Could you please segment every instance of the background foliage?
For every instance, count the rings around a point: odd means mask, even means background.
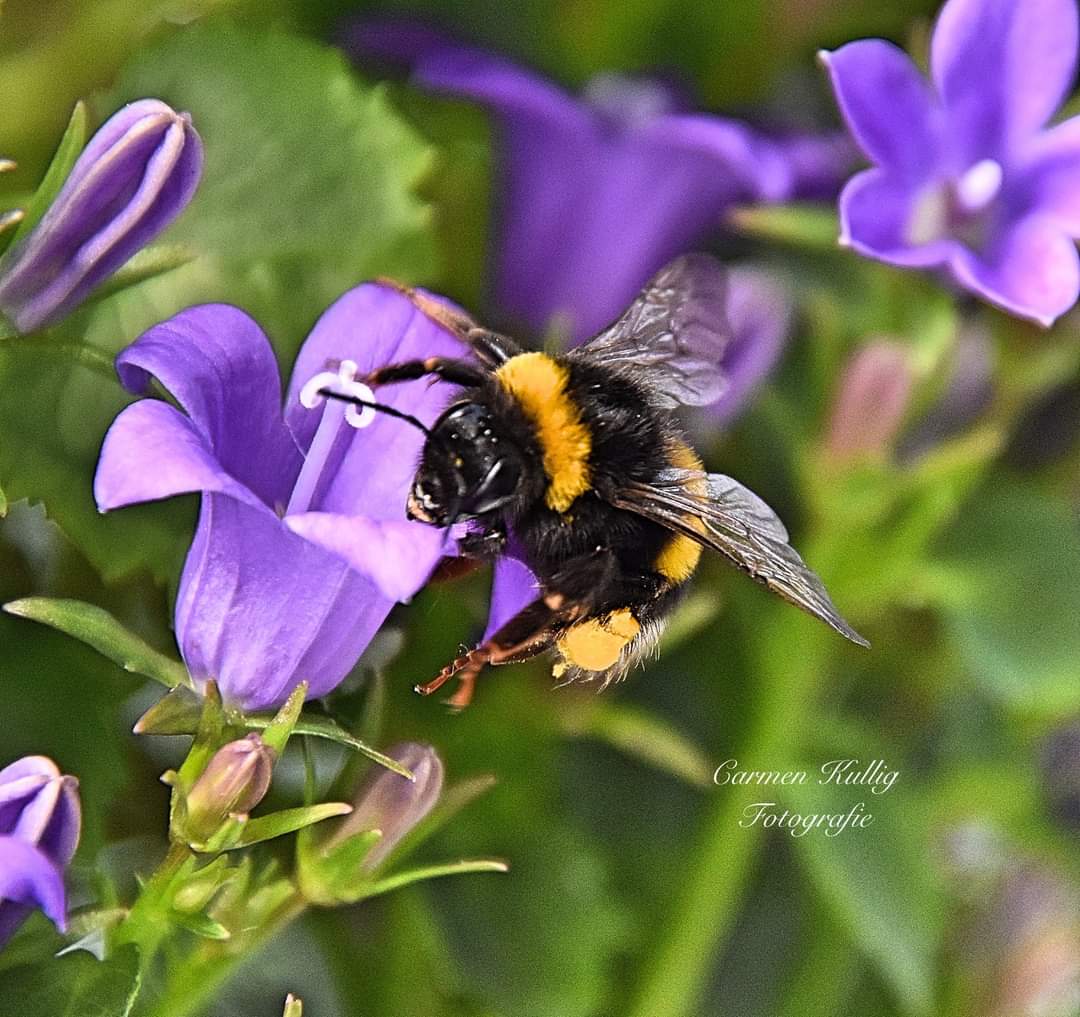
[[[1049,872],[1065,902],[1080,878],[1077,814],[1060,808],[1062,780],[1077,788],[1079,762],[1046,769],[1047,740],[1080,717],[1077,391],[1080,338],[1075,314],[1047,333],[955,302],[931,283],[839,252],[795,214],[752,214],[730,250],[768,263],[794,283],[799,322],[776,378],[733,429],[706,439],[708,464],[740,478],[775,506],[852,621],[875,645],[867,655],[709,561],[661,659],[600,699],[574,687],[552,692],[542,664],[486,674],[475,705],[458,718],[410,692],[484,623],[485,578],[430,587],[390,620],[404,647],[384,669],[383,737],[430,740],[454,777],[493,772],[499,783],[436,838],[441,854],[499,853],[512,863],[507,877],[462,877],[301,920],[244,967],[206,1014],[271,1014],[290,990],[316,1015],[551,1017],[992,1013],[997,973],[1040,946],[1000,909],[1017,872]],[[106,607],[157,647],[171,652],[170,601],[195,515],[192,500],[97,515],[89,487],[103,431],[124,401],[110,359],[148,326],[192,303],[221,299],[246,307],[266,329],[284,366],[328,301],[359,280],[381,274],[427,285],[480,310],[490,187],[487,123],[477,112],[376,80],[333,47],[347,17],[370,12],[363,4],[236,0],[7,0],[0,22],[0,151],[20,167],[0,180],[1,208],[16,205],[39,181],[77,98],[89,99],[95,124],[124,101],[150,94],[191,112],[207,146],[206,173],[195,203],[163,238],[188,250],[184,265],[81,309],[54,344],[4,339],[0,354],[0,598],[70,596]],[[832,115],[813,51],[864,35],[923,40],[931,3],[643,0],[497,3],[434,0],[391,8],[420,15],[577,86],[598,69],[675,71],[711,110],[773,109],[809,118]],[[142,682],[58,633],[0,614],[0,764],[27,752],[47,753],[80,779],[87,819],[74,884],[152,864],[165,830],[166,794],[155,778],[182,749],[127,734],[147,696]],[[913,428],[944,391],[964,317],[987,333],[995,385],[990,407],[920,457],[844,464],[828,456],[823,440],[845,362],[866,337],[884,334],[911,349],[917,384],[906,426]],[[869,802],[875,824],[831,839],[738,828],[750,792],[710,784],[712,768],[728,757],[760,769],[815,768],[831,758],[884,759],[901,773],[895,789]],[[124,972],[96,973],[86,954],[56,962],[50,996],[33,989],[20,965],[19,944],[45,932],[37,917],[0,959],[0,998],[21,1000],[20,1013],[65,1014],[64,987],[99,978],[102,1015]],[[803,812],[842,811],[861,796],[849,789],[787,788],[781,804]],[[1042,931],[1059,923],[1079,962],[1074,917],[1044,906]],[[336,694],[336,710],[359,721],[358,681]]]

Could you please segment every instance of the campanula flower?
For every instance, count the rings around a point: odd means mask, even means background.
[[[425,88],[481,103],[492,111],[497,132],[497,233],[492,295],[500,312],[540,332],[557,320],[579,342],[615,320],[654,271],[722,226],[723,212],[736,203],[787,200],[806,182],[815,190],[836,163],[836,145],[797,144],[796,135],[778,143],[738,121],[685,110],[673,90],[657,82],[604,73],[594,78],[577,99],[546,80],[492,54],[452,43],[428,29],[401,23],[373,23],[357,28],[348,42],[355,51],[411,61],[413,81]]]
[[[127,105],[111,117],[89,141],[54,200],[31,232],[8,251],[0,262],[0,309],[21,333],[31,332],[65,315],[87,297],[91,291],[170,224],[188,204],[198,184],[203,162],[202,143],[186,113],[178,113],[159,100],[145,99]]]
[[[1080,236],[1080,117],[1046,128],[1073,82],[1077,51],[1077,6],[1073,0],[947,0],[931,38],[931,84],[900,49],[881,39],[861,40],[822,55],[842,113],[854,137],[874,165],[849,180],[840,197],[841,242],[867,256],[900,266],[943,269],[960,286],[1014,314],[1048,325],[1076,302],[1080,288],[1080,264],[1073,238]]]
[[[66,901],[63,874],[74,853],[79,839],[81,811],[76,778],[62,775],[53,761],[43,756],[27,756],[0,770],[0,947],[6,942],[34,907],[38,907],[63,931],[66,919]]]
[[[131,392],[146,392],[153,377],[174,396],[182,411],[161,400],[143,399],[124,409],[106,435],[94,484],[101,511],[187,492],[203,492],[199,524],[185,565],[176,602],[175,629],[183,659],[198,684],[214,677],[226,701],[250,710],[279,706],[302,679],[310,683],[309,696],[324,696],[346,676],[395,603],[411,596],[424,582],[445,548],[442,531],[405,519],[405,505],[424,435],[404,422],[320,395],[324,387],[370,399],[373,394],[355,378],[387,364],[420,356],[462,356],[462,347],[394,289],[367,283],[347,292],[324,313],[298,355],[283,408],[278,370],[270,344],[256,322],[234,306],[208,305],[190,308],[151,329],[117,357],[119,378]],[[453,390],[425,379],[379,390],[379,401],[432,424]]]

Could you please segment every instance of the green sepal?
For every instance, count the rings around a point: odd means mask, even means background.
[[[19,227],[11,237],[10,244],[15,244],[32,231],[50,206],[67,179],[86,143],[88,126],[88,117],[85,103],[80,100],[75,105],[67,126],[46,172],[34,194],[26,207]]]
[[[298,684],[264,730],[262,736],[264,743],[281,757],[300,716],[308,689],[308,683],[304,681]]]
[[[347,814],[352,811],[352,807],[346,803],[332,802],[283,810],[269,815],[248,820],[242,828],[234,847],[247,847],[260,842],[309,827],[326,819]]]
[[[303,1004],[301,999],[289,993],[286,998],[284,1009],[282,1017],[302,1017]]]
[[[177,687],[172,689],[140,717],[132,729],[135,734],[168,735],[182,735],[191,734],[197,729],[202,707],[197,694],[187,687]]]
[[[335,742],[359,752],[375,762],[410,780],[414,779],[413,774],[394,759],[379,751],[352,735],[344,728],[331,718],[312,714],[301,714],[293,728],[293,733],[315,736]],[[251,730],[266,729],[274,720],[266,715],[252,714],[237,720]]]
[[[96,606],[75,600],[37,597],[28,597],[5,604],[3,610],[10,614],[39,622],[63,632],[87,644],[128,672],[146,676],[168,687],[191,686],[191,679],[183,665],[149,646],[106,611]]]
[[[227,818],[207,840],[189,843],[192,849],[198,852],[208,854],[216,854],[233,849],[238,846],[245,827],[249,821],[245,815],[239,814],[233,814]]]
[[[236,876],[236,870],[232,869],[226,856],[221,855],[187,877],[173,895],[171,904],[173,911],[190,914],[204,911],[212,898],[230,880]]]
[[[177,925],[203,938],[218,941],[223,941],[231,938],[231,933],[225,926],[211,918],[207,914],[180,912],[172,909],[169,913],[170,919]]]
[[[458,861],[425,866],[403,871],[370,884],[362,897],[368,898],[392,891],[419,882],[450,875],[486,872],[497,872],[504,873],[509,871],[509,864],[501,859],[482,858],[480,859],[465,859]]]
[[[195,693],[186,688],[175,690],[149,709],[136,724],[136,733],[170,735],[192,734],[196,731],[201,710],[201,701]],[[411,780],[413,775],[407,768],[350,733],[330,718],[315,714],[301,713],[292,728],[291,733],[323,738],[351,749]],[[264,732],[263,739],[270,744],[266,733],[275,722],[276,714],[243,714],[237,711],[226,710],[227,724],[240,730]]]
[[[309,831],[305,831],[298,840],[297,863],[297,876],[301,891],[307,899],[313,903],[326,906],[358,900],[371,882],[370,877],[362,873],[362,862],[382,836],[382,830],[372,829],[349,837],[330,847],[319,845]]]
[[[836,213],[830,208],[814,205],[786,204],[785,205],[737,207],[728,214],[727,221],[729,226],[744,234],[764,240],[816,251],[838,251],[839,228]]]
[[[202,709],[192,745],[186,758],[179,771],[180,789],[186,792],[202,772],[213,755],[228,739],[227,730],[228,724],[218,688],[214,681],[208,681],[203,692]]]

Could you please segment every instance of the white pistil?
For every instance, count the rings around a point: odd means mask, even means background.
[[[985,159],[970,167],[955,184],[955,197],[960,208],[967,214],[976,214],[986,208],[999,194],[1003,178],[1002,166],[996,161],[991,159]]]
[[[295,484],[285,514],[294,514],[307,511],[316,494],[325,467],[338,440],[342,421],[357,429],[366,427],[373,422],[377,412],[370,406],[361,406],[351,403],[345,404],[343,413],[340,407],[323,406],[329,401],[323,391],[359,399],[366,403],[374,402],[374,395],[370,387],[356,380],[357,364],[348,360],[341,362],[337,372],[320,372],[306,382],[299,393],[299,401],[306,409],[315,410],[323,407],[318,426],[306,453],[304,463]]]
[[[354,378],[359,367],[352,360],[343,360],[340,365],[337,372],[321,372],[312,377],[302,388],[299,395],[299,401],[306,409],[314,409],[322,405],[327,399],[322,390],[329,390],[339,395],[356,398],[366,403],[374,403],[374,394],[370,387]],[[375,418],[377,412],[371,407],[348,403],[344,418],[354,428],[363,428],[369,426]]]

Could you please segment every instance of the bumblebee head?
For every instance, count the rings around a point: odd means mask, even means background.
[[[505,507],[517,492],[523,469],[522,453],[514,444],[498,433],[490,409],[479,403],[465,402],[451,406],[435,424],[428,437],[406,506],[406,514],[410,519],[442,527],[461,521],[482,517]]]

